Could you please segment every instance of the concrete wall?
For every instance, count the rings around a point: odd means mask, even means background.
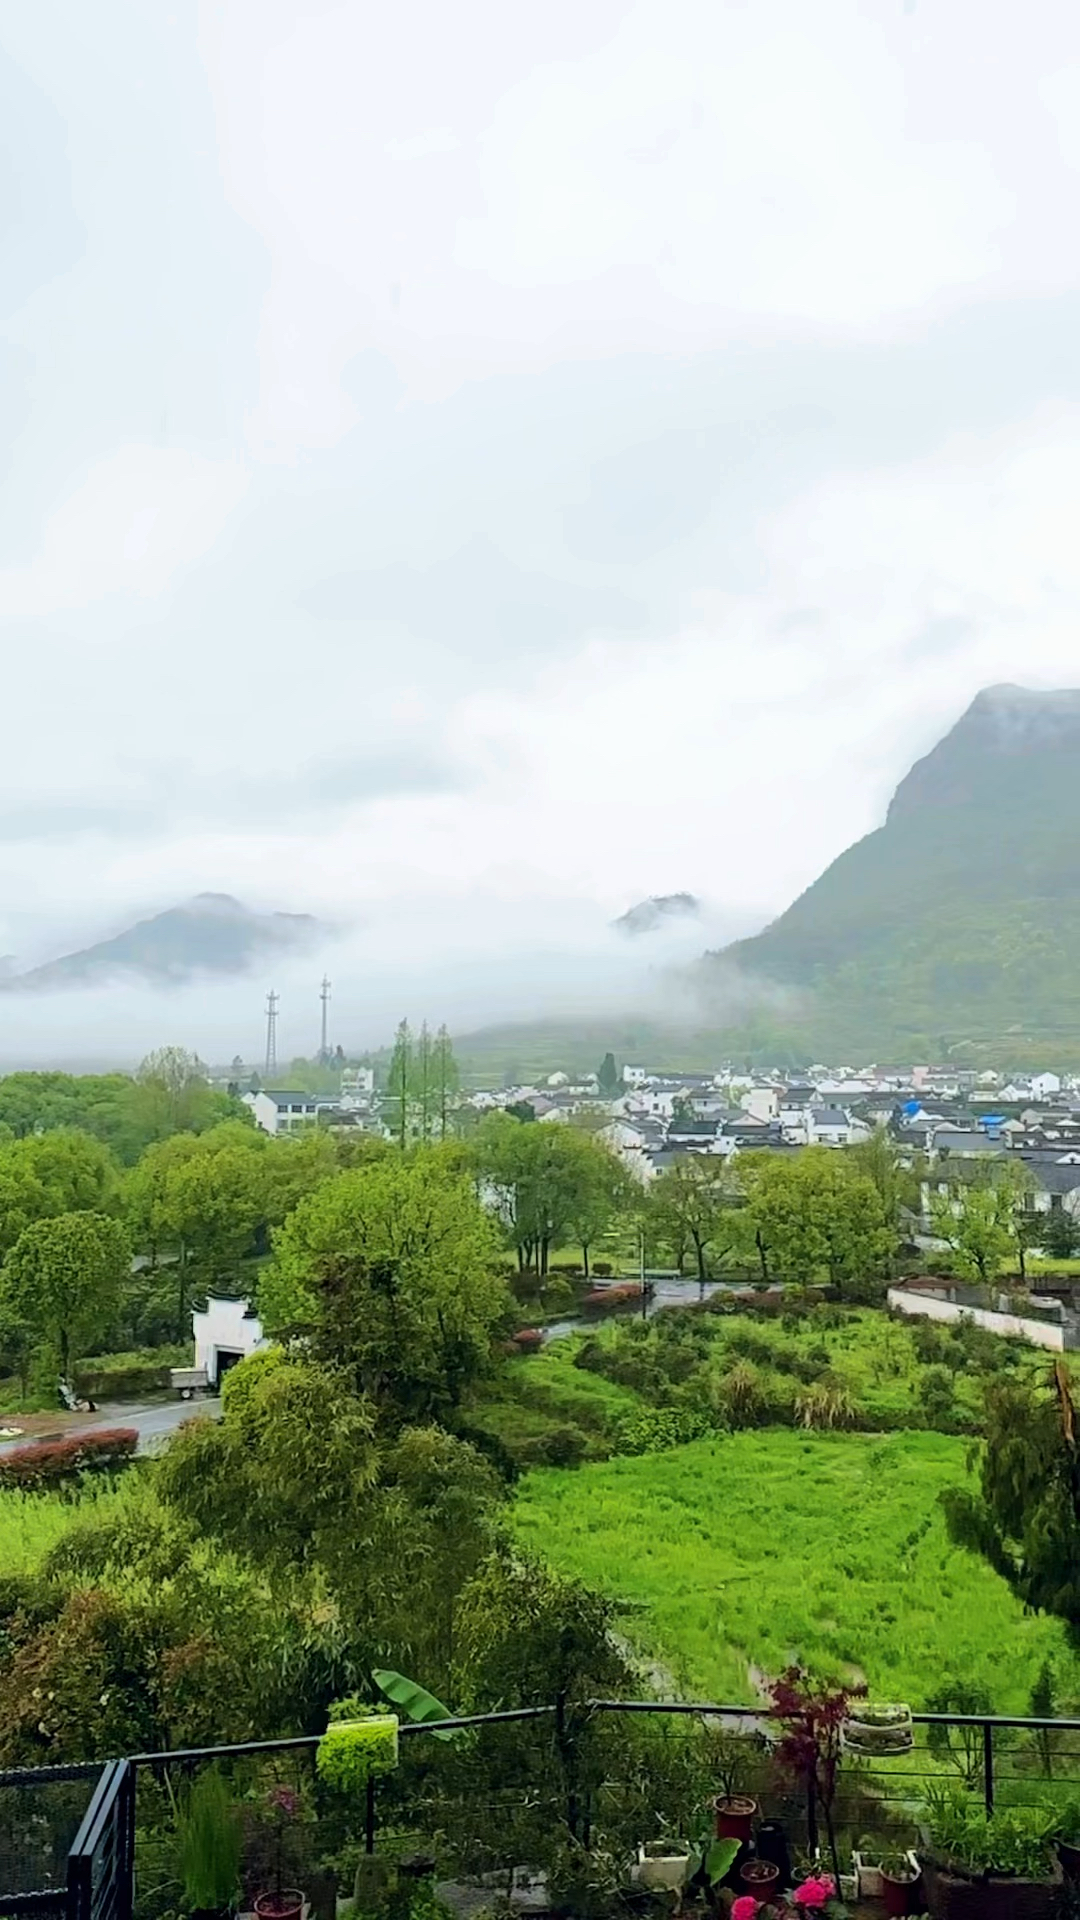
[[[904,1314],[955,1324],[966,1319],[987,1330],[1002,1336],[1023,1337],[1036,1344],[1054,1351],[1062,1351],[1073,1342],[1067,1340],[1066,1329],[1043,1321],[1025,1318],[1020,1315],[973,1307],[965,1307],[928,1294],[907,1291],[901,1288],[890,1288],[887,1297],[889,1307]]]
[[[205,1368],[211,1386],[218,1382],[218,1357],[220,1352],[241,1353],[245,1358],[266,1344],[261,1323],[258,1318],[248,1313],[248,1303],[242,1300],[223,1299],[210,1295],[205,1311],[194,1311],[192,1317],[195,1346],[195,1368]]]

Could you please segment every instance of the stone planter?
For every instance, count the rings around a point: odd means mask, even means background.
[[[640,1886],[653,1890],[676,1890],[683,1886],[689,1874],[690,1853],[682,1848],[672,1848],[669,1842],[651,1842],[639,1847],[637,1859],[637,1879]]]
[[[853,1711],[843,1723],[841,1734],[843,1747],[853,1753],[873,1757],[909,1752],[914,1744],[911,1709],[905,1704],[866,1704],[862,1709]]]
[[[922,1869],[927,1908],[933,1920],[1050,1920],[1055,1910],[1062,1878],[1060,1868],[1048,1879],[1035,1881],[1006,1876],[971,1878],[952,1872],[931,1860],[923,1860]]]

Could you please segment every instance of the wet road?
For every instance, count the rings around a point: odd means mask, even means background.
[[[135,1428],[139,1434],[139,1453],[152,1451],[155,1443],[171,1434],[183,1421],[201,1413],[217,1417],[221,1414],[220,1399],[208,1397],[189,1402],[174,1400],[150,1403],[100,1405],[93,1415],[58,1415],[55,1426],[14,1439],[0,1442],[0,1453],[46,1438],[69,1437],[109,1427]],[[19,1415],[0,1416],[0,1424],[19,1425]]]

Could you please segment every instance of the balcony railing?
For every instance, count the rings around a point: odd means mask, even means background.
[[[273,1843],[259,1811],[269,1785],[287,1783],[297,1788],[306,1811],[288,1837],[288,1884],[320,1885],[311,1907],[316,1920],[334,1920],[337,1884],[348,1884],[362,1857],[381,1856],[447,1880],[479,1881],[532,1863],[530,1847],[538,1835],[559,1833],[587,1853],[600,1839],[629,1857],[635,1842],[688,1832],[720,1785],[710,1768],[710,1743],[719,1733],[738,1740],[739,1788],[758,1797],[763,1812],[784,1822],[794,1845],[813,1847],[819,1840],[815,1809],[793,1785],[780,1782],[769,1754],[781,1730],[767,1709],[708,1702],[562,1701],[438,1722],[438,1733],[472,1730],[470,1742],[446,1742],[428,1725],[401,1723],[401,1767],[368,1790],[360,1806],[342,1806],[318,1784],[313,1766],[320,1735],[140,1754],[114,1761],[0,1772],[0,1920],[34,1915],[67,1920],[160,1920],[182,1907],[174,1822],[178,1797],[205,1765],[222,1770],[247,1821],[242,1876],[246,1906],[271,1876]],[[889,1845],[911,1844],[930,1785],[961,1781],[991,1812],[997,1804],[1061,1807],[1080,1796],[1080,1719],[914,1713],[911,1750],[877,1758],[843,1756],[833,1817],[845,1853],[866,1833]],[[600,1745],[595,1735],[637,1721],[648,1731],[644,1741],[621,1749],[618,1737]]]

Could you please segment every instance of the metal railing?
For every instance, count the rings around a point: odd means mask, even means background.
[[[675,1823],[690,1816],[675,1763],[689,1758],[695,1736],[731,1735],[744,1750],[744,1786],[812,1845],[817,1837],[815,1810],[798,1787],[778,1780],[770,1756],[782,1729],[768,1708],[713,1702],[560,1698],[554,1702],[424,1724],[402,1723],[402,1774],[369,1786],[362,1808],[318,1818],[309,1829],[307,1867],[330,1852],[344,1858],[384,1851],[400,1859],[419,1843],[461,1871],[463,1827],[484,1828],[487,1863],[501,1870],[522,1864],[518,1818],[523,1809],[588,1849],[594,1837],[630,1820]],[[150,1920],[177,1909],[175,1862],[170,1860],[177,1788],[207,1764],[232,1772],[251,1798],[252,1782],[287,1769],[315,1788],[314,1759],[322,1735],[311,1735],[147,1752],[104,1764],[88,1763],[0,1772],[0,1887],[13,1852],[8,1835],[51,1824],[54,1841],[45,1885],[31,1883],[0,1894],[0,1917],[55,1916],[55,1920]],[[1001,1804],[1061,1805],[1080,1796],[1080,1718],[915,1713],[910,1750],[871,1758],[844,1752],[834,1810],[836,1830],[849,1847],[866,1831],[908,1845],[930,1786],[954,1781],[980,1797],[988,1813]],[[662,1792],[636,1760],[613,1738],[597,1759],[596,1729],[627,1719],[641,1723],[652,1758],[668,1763]],[[470,1728],[486,1746],[487,1772],[456,1779],[462,1748],[434,1736]],[[16,1818],[24,1796],[64,1796],[47,1820]],[[704,1805],[705,1747],[685,1775],[685,1790]],[[85,1811],[64,1860],[58,1849],[77,1804]],[[30,1851],[22,1879],[47,1856]],[[492,1754],[505,1756],[505,1770],[489,1765]]]

